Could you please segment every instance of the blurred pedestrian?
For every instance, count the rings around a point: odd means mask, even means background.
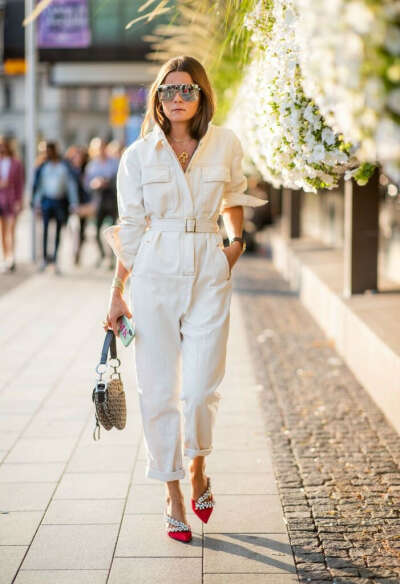
[[[119,165],[119,161],[125,149],[125,146],[118,140],[115,139],[107,143],[106,147],[106,151],[107,155],[111,158],[114,158],[117,162]]]
[[[4,136],[0,136],[0,222],[2,246],[4,265],[1,269],[2,273],[15,271],[16,267],[15,254],[15,236],[16,222],[23,206],[24,174],[23,166],[20,160],[15,155],[10,139]]]
[[[116,177],[118,169],[119,160],[111,157],[107,154],[105,141],[101,137],[96,137],[91,140],[89,147],[89,152],[90,160],[86,166],[84,183],[93,195],[97,203],[96,220],[96,239],[100,254],[97,266],[100,266],[106,255],[101,238],[101,228],[105,219],[108,218],[110,223],[114,223],[117,219],[118,213],[116,195]],[[114,267],[115,259],[111,258],[111,267]]]
[[[88,152],[85,147],[73,145],[68,148],[65,155],[66,160],[70,163],[71,172],[74,174],[77,185],[78,191],[79,208],[78,212],[79,220],[79,236],[77,244],[74,250],[74,261],[75,265],[78,265],[80,261],[82,245],[86,239],[86,227],[89,216],[87,210],[93,199],[88,189],[85,185],[84,178],[85,169],[88,162]]]
[[[70,169],[68,162],[62,159],[58,151],[57,143],[48,141],[46,145],[46,154],[44,162],[37,167],[35,172],[32,203],[37,213],[42,216],[43,224],[43,258],[40,267],[40,271],[44,270],[50,262],[55,264],[55,271],[58,275],[60,271],[57,261],[57,256],[60,242],[61,230],[68,220],[69,212],[76,212],[79,203],[77,183]],[[48,256],[48,225],[53,218],[56,223],[56,232],[53,256]]]

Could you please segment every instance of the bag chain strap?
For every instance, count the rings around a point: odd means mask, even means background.
[[[107,361],[109,351],[111,359],[110,359],[109,364],[114,370],[110,377],[112,380],[116,374],[120,380],[121,376],[118,368],[121,364],[120,360],[117,356],[116,338],[112,329],[109,329],[106,334],[102,349],[100,362],[98,364],[95,369],[97,376],[97,382],[92,394],[92,400],[94,403],[95,394],[98,394],[100,403],[104,402],[107,398],[107,390],[106,385],[103,380],[103,376],[108,368]],[[100,440],[100,425],[98,415],[95,407],[95,427],[93,433],[94,440]],[[114,366],[110,361],[115,361],[117,362]],[[97,439],[96,436],[96,431],[97,433]]]

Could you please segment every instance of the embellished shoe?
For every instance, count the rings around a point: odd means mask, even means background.
[[[192,537],[192,533],[190,525],[176,519],[171,516],[167,513],[167,505],[166,503],[164,511],[165,526],[168,536],[172,538],[183,542],[187,542],[191,541]]]
[[[211,488],[211,484],[210,477],[207,476],[207,488],[201,496],[197,500],[191,499],[192,508],[195,514],[205,523],[207,523],[215,505],[215,501],[211,499],[212,495]]]

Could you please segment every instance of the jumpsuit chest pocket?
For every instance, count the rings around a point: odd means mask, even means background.
[[[173,181],[172,170],[170,166],[166,164],[158,164],[156,165],[144,165],[142,168],[142,177],[141,184],[143,191],[143,198],[146,211],[155,213],[159,217],[164,216],[167,211],[176,211],[179,203],[177,189]]]
[[[201,197],[206,210],[214,211],[215,205],[218,205],[223,195],[227,185],[231,180],[231,174],[228,166],[220,165],[210,165],[202,167],[201,178]]]
[[[214,165],[212,166],[207,166],[203,167],[202,172],[202,178],[203,182],[229,182],[231,178],[230,171],[229,167],[222,165]]]

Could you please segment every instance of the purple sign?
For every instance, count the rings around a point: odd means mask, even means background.
[[[53,0],[51,4],[40,14],[38,25],[38,48],[77,48],[88,47],[91,42],[91,33],[89,23],[89,18],[87,0]]]

